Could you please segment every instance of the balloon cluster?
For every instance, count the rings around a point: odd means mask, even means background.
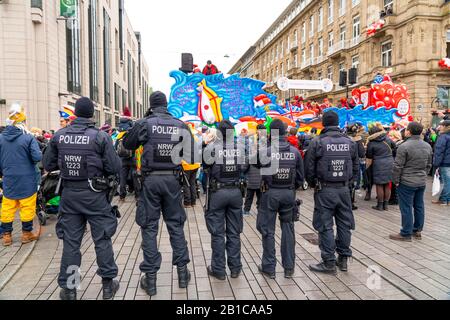
[[[440,68],[450,70],[450,58],[444,58],[439,61],[439,66]]]
[[[368,37],[372,36],[378,31],[383,28],[383,27],[385,24],[385,20],[381,19],[373,23],[369,26],[368,25],[367,31],[367,35]]]
[[[397,116],[403,117],[409,114],[410,112],[409,96],[407,88],[405,84],[394,84],[389,76],[385,76],[383,82],[379,83],[373,83],[370,88],[365,87],[361,87],[352,91],[353,100],[364,105],[365,108],[372,106],[376,109],[384,107],[388,110],[394,109],[398,109]]]

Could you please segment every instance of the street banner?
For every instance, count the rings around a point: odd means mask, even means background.
[[[76,16],[76,15],[78,0],[60,0],[60,15],[67,18],[72,18]]]

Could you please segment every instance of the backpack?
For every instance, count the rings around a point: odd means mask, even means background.
[[[122,158],[132,158],[133,154],[133,152],[132,151],[125,148],[123,144],[123,138],[117,141],[117,145],[116,150],[117,148],[117,154]]]

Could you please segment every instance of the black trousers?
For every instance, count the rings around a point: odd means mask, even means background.
[[[257,198],[256,207],[257,205],[257,209],[259,209],[261,197],[261,193],[260,189],[247,189],[244,207],[244,211],[249,212],[250,212],[254,199],[255,194]]]
[[[197,169],[189,171],[185,171],[186,176],[188,181],[189,181],[189,187],[186,182],[187,181],[183,181],[183,186],[184,204],[187,205],[195,205],[196,203],[197,196],[196,179],[198,169]]]
[[[336,261],[335,252],[337,252],[340,256],[349,257],[353,256],[350,248],[351,242],[351,230],[355,230],[355,222],[352,210],[352,205],[350,193],[348,187],[326,188],[314,194],[315,204],[313,219],[313,225],[319,234],[319,245],[323,261]],[[336,239],[333,227],[336,221],[337,233]]]
[[[127,185],[129,191],[132,192],[134,191],[134,185],[133,176],[134,166],[133,164],[123,163],[120,173],[120,183],[119,194],[121,198],[125,198],[127,195]]]

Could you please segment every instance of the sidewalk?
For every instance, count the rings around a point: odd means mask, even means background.
[[[185,229],[191,256],[192,281],[187,289],[178,289],[176,269],[171,266],[171,247],[165,226],[160,225],[159,246],[163,256],[163,262],[158,277],[158,295],[151,300],[169,299],[180,300],[214,299],[218,300],[313,299],[450,299],[450,214],[446,208],[431,205],[431,198],[427,199],[427,219],[422,241],[415,241],[411,243],[400,243],[389,240],[388,235],[399,231],[400,215],[397,207],[391,207],[391,211],[383,213],[371,211],[372,202],[359,201],[360,210],[355,212],[357,229],[354,233],[353,242],[354,258],[348,273],[339,272],[337,276],[319,275],[309,272],[308,265],[320,260],[320,249],[314,244],[317,237],[312,227],[313,191],[307,191],[297,194],[303,201],[301,222],[296,224],[297,254],[297,268],[295,278],[291,280],[284,279],[282,267],[278,266],[276,280],[268,280],[258,273],[257,266],[260,262],[262,250],[260,236],[256,229],[256,214],[246,217],[242,242],[243,273],[239,279],[228,279],[222,282],[208,277],[206,269],[211,257],[210,238],[200,206],[188,210],[188,219]],[[55,220],[51,219],[43,231],[41,239],[19,271],[0,292],[0,299],[58,299],[59,291],[56,281],[63,243],[56,239],[54,228]],[[135,222],[135,206],[133,196],[120,206],[122,214],[117,233],[113,240],[121,287],[115,299],[120,300],[147,300],[151,299],[139,288],[140,273],[139,266],[142,260],[140,229]],[[86,300],[101,299],[101,280],[95,273],[97,269],[93,242],[88,232],[82,244],[83,261],[81,269],[83,274],[82,288],[77,297]],[[277,226],[276,241],[279,249],[280,231]],[[277,260],[281,260],[277,248]]]

